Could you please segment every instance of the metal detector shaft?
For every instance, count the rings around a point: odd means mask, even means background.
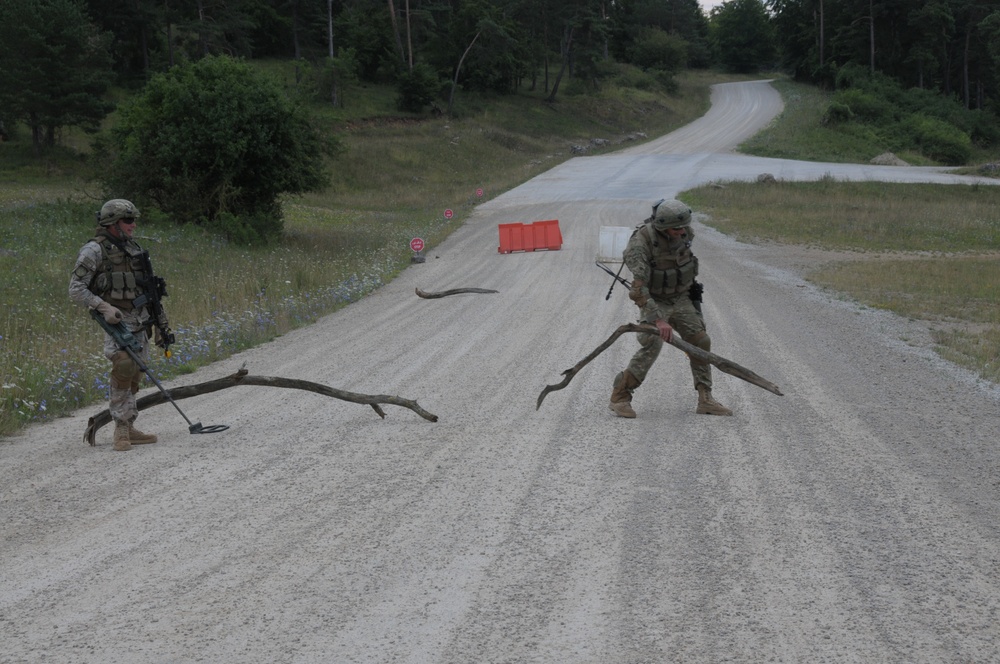
[[[203,426],[200,422],[194,423],[187,417],[172,398],[169,393],[137,354],[135,348],[141,348],[138,342],[122,321],[113,325],[108,323],[100,313],[91,308],[90,314],[113,339],[120,349],[124,350],[136,364],[151,380],[164,396],[184,419],[187,423],[191,434],[212,433],[228,430],[229,425],[217,425]]]

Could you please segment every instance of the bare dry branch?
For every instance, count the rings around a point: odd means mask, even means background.
[[[309,391],[350,402],[369,405],[384,420],[385,414],[379,404],[388,404],[408,408],[427,420],[434,422],[438,421],[438,417],[420,407],[416,401],[388,395],[369,395],[350,392],[303,380],[274,377],[249,375],[244,367],[235,373],[226,377],[192,385],[177,387],[166,391],[172,400],[176,401],[238,386],[259,386],[298,389]],[[83,438],[92,446],[96,445],[95,438],[97,430],[112,421],[110,410],[105,409],[90,418]],[[136,404],[139,411],[170,402],[162,392],[156,391],[138,399]]]
[[[467,293],[478,293],[483,294],[498,293],[499,291],[490,289],[472,288],[462,288],[454,289],[438,292],[426,292],[416,287],[415,291],[417,296],[427,299],[439,298],[456,294]]]
[[[692,357],[716,366],[719,370],[742,379],[780,396],[783,394],[778,387],[750,370],[732,361],[692,345],[684,341],[676,334],[669,343]],[[606,340],[573,367],[563,372],[564,378],[560,383],[546,386],[539,395],[536,404],[536,410],[539,409],[546,395],[550,392],[564,389],[576,374],[585,366],[613,344],[621,335],[628,332],[658,334],[658,329],[654,325],[629,323],[621,326]]]

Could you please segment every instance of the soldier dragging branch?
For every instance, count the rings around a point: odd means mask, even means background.
[[[698,273],[698,260],[691,250],[695,231],[690,227],[692,210],[679,200],[662,200],[653,205],[653,214],[631,237],[623,254],[623,261],[634,275],[628,296],[640,309],[640,320],[655,327],[656,333],[643,332],[638,335],[640,347],[624,370],[615,376],[609,406],[618,417],[635,418],[636,414],[631,404],[634,390],[641,386],[665,343],[669,343],[677,332],[688,343],[708,353],[711,349],[711,344],[700,309],[701,294],[695,279]],[[696,410],[697,414],[732,415],[732,411],[713,398],[711,364],[691,354],[690,361],[694,387],[698,395]]]

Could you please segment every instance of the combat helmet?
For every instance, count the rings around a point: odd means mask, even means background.
[[[123,199],[113,199],[106,202],[97,214],[97,220],[100,226],[110,226],[122,219],[135,219],[139,218],[140,214],[137,208],[130,201]]]
[[[652,223],[654,228],[658,231],[663,231],[673,228],[678,228],[690,225],[692,212],[691,208],[679,200],[672,199],[663,201],[657,205]]]

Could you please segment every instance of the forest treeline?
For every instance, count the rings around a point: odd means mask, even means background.
[[[92,159],[105,192],[152,204],[184,223],[190,221],[224,229],[229,236],[249,241],[271,237],[281,229],[281,196],[322,189],[331,177],[324,160],[338,141],[314,125],[304,102],[342,107],[346,94],[367,82],[395,87],[399,112],[457,114],[456,100],[467,94],[508,95],[526,91],[552,104],[565,94],[597,94],[603,86],[624,85],[663,94],[677,90],[676,75],[686,68],[720,68],[734,73],[782,72],[833,92],[823,123],[877,150],[902,152],[939,163],[961,165],[1000,147],[1000,0],[728,0],[706,15],[696,0],[3,0],[0,4],[0,139],[29,141],[37,157],[58,144],[67,127],[94,134]],[[295,62],[295,91],[281,89],[247,65],[260,60]]]
[[[354,80],[395,83],[401,91],[401,107],[410,110],[450,104],[457,89],[510,94],[526,87],[555,99],[567,79],[598,87],[611,62],[635,64],[667,88],[679,69],[718,66],[736,72],[783,69],[800,79],[836,89],[844,66],[883,75],[904,89],[927,90],[957,101],[966,109],[994,112],[1000,93],[1000,0],[729,0],[706,15],[695,0],[5,0],[0,5],[0,120],[7,128],[20,121],[32,129],[35,141],[52,143],[60,126],[94,128],[112,107],[105,94],[113,86],[138,86],[173,65],[215,54],[245,58],[294,58],[320,72],[319,93],[337,105],[339,87]]]

